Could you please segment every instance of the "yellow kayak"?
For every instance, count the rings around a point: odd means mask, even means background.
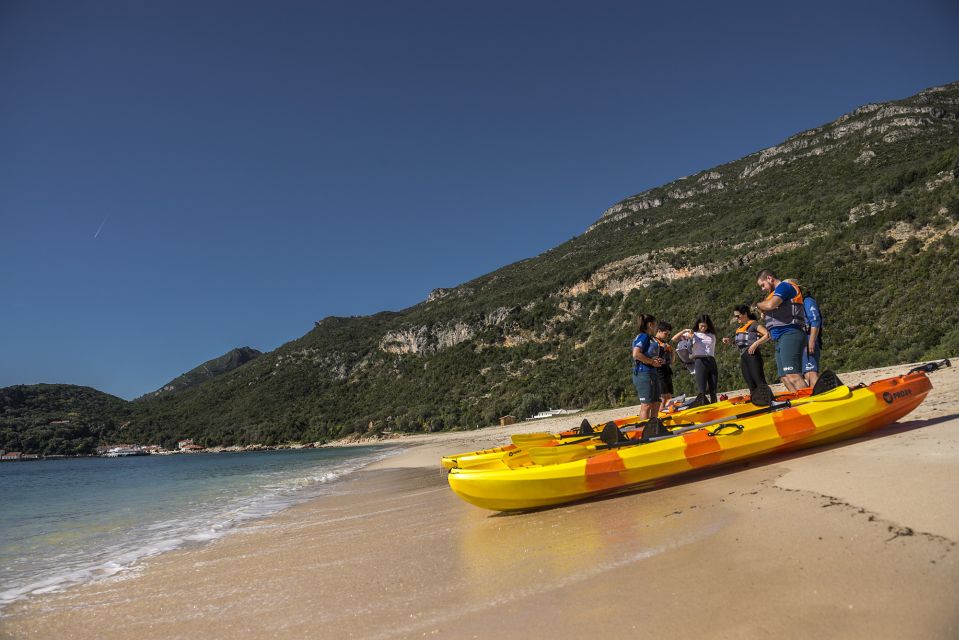
[[[859,435],[892,423],[915,409],[925,398],[932,386],[924,370],[853,388],[841,386],[821,394],[800,398],[729,418],[730,422],[676,430],[682,432],[641,444],[635,441],[614,445],[593,444],[569,448],[565,454],[560,446],[529,449],[530,464],[486,470],[452,468],[448,475],[449,485],[459,497],[477,506],[498,511],[520,510],[561,504],[612,491],[653,486],[665,480],[691,471],[750,459],[782,451],[822,444]]]
[[[604,425],[597,425],[589,435],[577,430],[571,430],[558,433],[543,432],[511,435],[511,444],[502,446],[444,456],[441,460],[442,467],[447,470],[454,469],[487,470],[501,468],[515,468],[533,463],[529,455],[530,449],[535,448],[587,444],[591,439],[587,435],[598,438]],[[660,412],[659,417],[667,427],[691,422],[702,423],[733,415],[744,410],[744,406],[751,407],[749,395],[733,397],[716,403],[691,408]],[[642,433],[642,419],[637,415],[612,420],[628,437],[639,438]],[[787,392],[774,397],[779,401],[790,400],[809,395],[810,390],[805,389],[798,392]]]

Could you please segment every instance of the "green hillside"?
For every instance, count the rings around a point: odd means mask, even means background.
[[[137,400],[162,396],[175,393],[202,383],[228,372],[260,356],[262,352],[249,347],[239,347],[232,350],[223,355],[205,362],[192,370],[175,378],[156,391],[145,395]]]
[[[122,399],[88,387],[58,384],[14,385],[0,389],[0,450],[55,455],[92,454],[102,440],[122,436],[131,405]]]
[[[819,299],[826,318],[823,364],[832,369],[860,368],[959,354],[959,311],[952,302],[959,293],[953,274],[959,261],[959,82],[898,101],[866,106],[773,147],[628,198],[611,207],[581,235],[534,258],[515,263],[454,288],[434,291],[429,300],[405,310],[366,317],[324,319],[304,336],[210,380],[165,396],[146,398],[131,405],[127,430],[144,442],[169,442],[185,436],[210,445],[324,440],[368,429],[413,431],[481,427],[508,413],[523,417],[548,407],[606,407],[633,403],[629,350],[638,312],[649,312],[682,328],[703,311],[712,315],[721,333],[733,333],[726,321],[734,304],[758,300],[755,272],[766,267],[799,280]],[[734,349],[719,353],[720,388],[742,387]],[[692,390],[691,379],[677,373],[679,392]]]

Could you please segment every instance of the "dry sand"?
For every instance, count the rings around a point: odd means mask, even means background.
[[[510,432],[569,428],[586,416],[595,423],[631,412],[620,409],[471,432],[408,438],[409,449],[342,482],[337,493],[288,510],[206,546],[169,553],[120,578],[34,598],[10,610],[0,622],[0,635],[16,638],[224,638],[402,638],[432,636],[455,638],[615,638],[707,636],[713,638],[959,638],[959,500],[959,369],[932,374],[935,388],[921,407],[903,421],[861,439],[701,475],[658,490],[628,494],[525,514],[494,514],[461,502],[448,488],[437,458],[444,454],[503,444]],[[906,366],[841,375],[850,384],[904,372]]]

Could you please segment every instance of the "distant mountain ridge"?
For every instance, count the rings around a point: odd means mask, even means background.
[[[172,380],[155,391],[142,396],[136,400],[161,397],[179,392],[220,376],[233,370],[263,355],[259,350],[249,347],[238,347],[216,358],[209,360]]]
[[[502,415],[528,416],[549,407],[600,408],[634,403],[628,350],[638,312],[649,312],[681,329],[704,311],[714,317],[719,333],[732,333],[726,322],[733,304],[755,302],[760,296],[754,277],[761,267],[796,278],[815,294],[825,314],[823,365],[840,371],[959,355],[959,280],[951,276],[959,270],[959,83],[951,83],[902,100],[867,105],[767,149],[626,198],[606,209],[582,234],[546,252],[453,287],[434,290],[426,301],[404,310],[351,318],[327,317],[302,336],[222,374],[194,378],[191,384],[128,404],[128,415],[106,423],[105,433],[162,445],[187,436],[207,445],[322,441],[358,432],[438,430],[492,424]],[[742,387],[735,349],[717,349],[722,388]],[[24,420],[0,410],[0,443],[16,441]],[[692,380],[679,372],[676,377],[677,393],[692,391]],[[767,377],[774,379],[771,352],[767,354]]]

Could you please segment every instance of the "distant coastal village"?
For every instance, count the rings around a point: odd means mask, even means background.
[[[192,438],[178,441],[176,450],[166,449],[159,445],[121,444],[111,444],[98,447],[95,454],[87,456],[45,455],[0,450],[0,462],[6,462],[83,457],[99,457],[112,458],[154,455],[170,455],[200,453],[230,453],[273,450],[296,449],[309,449],[321,446],[317,443],[300,444],[296,443],[271,446],[256,444],[241,446],[217,447],[205,447],[195,444]]]
[[[156,455],[170,455],[200,453],[232,453],[273,450],[288,450],[309,449],[332,445],[321,443],[289,443],[270,446],[258,444],[227,446],[206,447],[196,444],[192,438],[178,440],[176,449],[167,449],[157,444],[144,445],[136,443],[117,443],[98,446],[94,454],[73,456],[63,455],[48,455],[0,450],[0,462],[30,461],[82,457],[95,457],[114,458]],[[524,420],[531,421],[579,413],[583,409],[550,409],[538,413]],[[516,418],[511,415],[500,417],[500,425],[504,426],[516,423]],[[70,425],[70,420],[59,420],[49,424]],[[389,429],[381,434],[388,438],[393,435]],[[369,440],[379,440],[382,438],[373,438]]]

